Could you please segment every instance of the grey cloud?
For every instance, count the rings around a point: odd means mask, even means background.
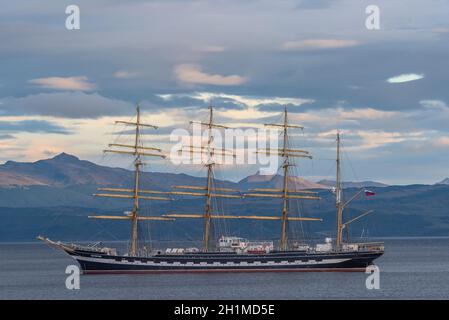
[[[320,9],[327,8],[336,3],[339,0],[299,0],[299,2],[296,6],[300,9]]]
[[[39,120],[24,120],[20,121],[0,121],[0,132],[19,132],[42,133],[70,134],[71,134],[71,131],[64,127],[49,121]]]
[[[182,94],[178,95],[174,94],[168,98],[164,99],[158,95],[154,95],[150,97],[145,101],[142,102],[142,106],[149,109],[160,108],[180,108],[187,107],[185,108],[192,107],[205,107],[206,103],[202,100],[193,98],[187,95]]]
[[[153,95],[146,100],[141,103],[142,107],[148,109],[178,108],[206,108],[211,105],[212,105],[218,108],[229,109],[236,109],[240,110],[245,108],[246,106],[231,98],[221,97],[214,97],[211,101],[207,101],[197,98],[191,97],[195,93],[190,94],[182,93],[178,94],[174,93],[175,94],[167,94],[165,99],[159,94]]]
[[[14,139],[16,138],[12,135],[8,134],[0,134],[0,140],[7,140]]]
[[[144,128],[140,130],[140,132],[143,136],[148,135],[165,135],[169,134],[173,132],[173,130],[178,129],[178,127],[174,127],[171,126],[167,127],[160,127],[157,129],[148,129]],[[135,130],[129,129],[123,129],[125,130],[120,130],[112,133],[113,135],[124,136],[131,135],[129,136],[134,136],[135,134]],[[188,122],[186,122],[186,125],[184,129],[188,129]]]
[[[289,103],[285,104],[276,103],[272,103],[270,104],[260,104],[255,107],[264,112],[265,111],[282,112],[286,106],[287,108],[289,113],[292,113],[301,112],[304,110],[304,106],[310,103],[305,103],[301,105],[300,106]]]
[[[160,93],[183,93],[194,90],[209,91],[217,90],[207,85],[191,88],[177,82],[173,75],[173,67],[179,64],[195,63],[214,74],[243,74],[251,80],[239,86],[226,88],[225,93],[249,96],[284,97],[302,97],[316,101],[299,107],[289,106],[290,113],[310,112],[340,107],[345,110],[371,108],[404,112],[402,118],[342,122],[342,128],[391,131],[435,130],[437,135],[446,132],[449,119],[445,114],[425,110],[419,101],[433,99],[449,102],[449,93],[447,89],[449,64],[449,33],[436,33],[434,28],[447,29],[448,1],[432,1],[431,5],[421,0],[377,0],[381,10],[381,31],[367,31],[364,25],[364,8],[373,2],[368,0],[356,1],[309,0],[275,1],[163,1],[123,0],[79,1],[82,13],[81,31],[69,33],[64,27],[63,8],[59,2],[44,0],[34,4],[24,0],[3,3],[0,13],[0,49],[0,103],[0,115],[47,115],[72,118],[96,118],[105,115],[130,115],[134,113],[134,102],[142,101],[142,109],[150,112],[167,108],[185,110],[206,108],[209,103],[186,97],[165,101],[153,95]],[[27,83],[31,79],[54,76],[68,77],[82,74],[98,85],[98,93],[48,93]],[[282,43],[307,39],[338,39],[359,41],[360,45],[355,47],[297,52],[288,52],[280,50]],[[402,162],[393,152],[395,148],[407,155],[405,147],[379,148],[392,160],[391,168],[371,170],[372,160],[360,169],[392,177],[400,176],[393,168]],[[388,77],[406,73],[426,74],[425,80],[393,85],[385,82]],[[308,123],[305,132],[311,134],[336,128],[323,123]],[[132,79],[118,79],[111,76],[118,70],[136,70],[140,77]],[[209,55],[196,49],[209,45],[224,46],[227,50]],[[226,99],[213,101],[217,107],[239,109],[242,105]],[[283,106],[259,105],[260,110],[275,111]],[[348,143],[360,143],[357,137],[347,136]],[[324,141],[321,149],[330,148],[333,143]],[[415,171],[426,173],[425,167]],[[248,119],[259,123],[263,119]],[[443,172],[446,165],[437,167]],[[430,160],[420,159],[424,165]]]
[[[211,105],[213,106],[220,109],[231,109],[242,110],[246,108],[246,106],[230,98],[215,98],[206,105],[210,106]]]
[[[69,118],[96,118],[106,115],[121,115],[133,113],[134,108],[133,104],[123,101],[106,98],[96,93],[90,94],[79,92],[62,92],[60,93],[43,93],[25,96],[26,97],[11,97],[0,99],[0,111],[5,115],[42,115]]]
[[[444,71],[449,67],[446,55],[449,45],[433,32],[416,31],[404,32],[400,24],[408,25],[409,21],[403,17],[401,4],[395,5],[388,1],[380,1],[379,5],[388,12],[388,28],[375,33],[366,31],[363,24],[363,10],[368,1],[354,2],[319,0],[298,1],[287,1],[277,4],[267,1],[236,2],[220,1],[213,6],[204,1],[160,1],[156,6],[154,2],[134,1],[103,1],[96,3],[81,1],[80,5],[89,15],[83,17],[82,31],[71,34],[49,22],[57,20],[58,6],[45,2],[46,19],[36,19],[18,29],[12,27],[12,20],[6,19],[0,30],[0,38],[7,42],[13,38],[14,44],[0,48],[0,55],[6,58],[0,64],[5,73],[25,77],[20,80],[8,77],[7,85],[0,89],[0,95],[11,94],[18,96],[39,92],[34,88],[24,87],[23,83],[36,77],[83,74],[99,85],[101,95],[120,100],[134,101],[151,100],[151,94],[163,92],[168,88],[174,92],[187,91],[172,77],[173,66],[182,63],[199,63],[206,69],[218,74],[245,74],[252,80],[236,88],[226,88],[227,93],[254,95],[311,97],[317,101],[312,108],[333,104],[339,100],[347,100],[353,108],[370,104],[386,109],[417,108],[417,101],[427,98],[432,93],[441,99],[449,98],[444,85],[448,80]],[[278,48],[285,41],[310,38],[328,38],[355,39],[364,44],[358,47],[309,52],[278,52]],[[393,75],[409,72],[426,73],[426,78],[420,83],[390,87],[384,80]],[[199,55],[191,49],[212,43],[225,46],[230,49],[217,55]],[[444,26],[446,23],[439,14],[446,6],[441,2],[432,7],[425,6],[433,18],[432,24]],[[124,81],[111,76],[117,69],[138,70],[141,77]],[[24,4],[8,5],[12,16],[31,15]],[[423,4],[418,1],[406,1],[409,12],[422,12]],[[332,10],[293,11],[291,7],[326,7],[332,4]],[[47,74],[34,74],[36,64],[47,66]],[[217,10],[223,11],[214,24],[209,24],[209,17]],[[428,18],[417,15],[416,24],[429,24]],[[123,9],[128,7],[139,11],[132,16]],[[339,16],[337,24],[329,18]],[[148,21],[158,28],[148,28]],[[31,59],[20,58],[29,56],[32,51],[33,55]],[[350,86],[357,86],[359,90],[352,90]],[[183,9],[192,14],[182,14]],[[171,18],[169,28],[166,19]],[[230,13],[234,19],[227,19]],[[21,10],[13,10],[17,5]]]

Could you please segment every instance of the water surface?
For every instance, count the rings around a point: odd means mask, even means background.
[[[158,274],[136,275],[91,275],[81,276],[81,290],[68,290],[65,286],[65,270],[67,266],[76,262],[63,253],[40,243],[0,243],[0,299],[326,299],[330,298],[341,299],[449,299],[449,238],[424,238],[386,239],[386,254],[376,261],[381,271],[379,290],[367,290],[365,286],[366,273],[308,273],[295,272],[289,273],[222,273],[200,274]]]

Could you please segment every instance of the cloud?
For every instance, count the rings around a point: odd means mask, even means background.
[[[216,113],[226,121],[235,120],[245,120],[249,122],[246,125],[252,124],[259,119],[278,116],[285,106],[294,107],[298,107],[303,104],[312,102],[314,100],[294,97],[249,96],[223,93],[205,92],[194,92],[192,93],[166,94],[162,94],[156,95],[167,103],[171,101],[177,102],[180,101],[191,101],[195,103],[197,108],[203,108],[212,104],[217,109]]]
[[[9,134],[0,134],[0,140],[6,140],[15,139],[15,137]]]
[[[430,109],[437,109],[446,111],[449,110],[449,108],[444,101],[438,100],[421,100],[420,103],[423,107]]]
[[[222,93],[202,92],[196,92],[191,95],[192,98],[198,99],[210,103],[216,99],[221,98],[233,100],[238,103],[246,107],[254,107],[262,105],[272,105],[270,104],[284,105],[288,104],[296,106],[300,106],[301,104],[313,102],[313,100],[307,99],[288,97],[269,97],[257,96],[235,95]]]
[[[128,79],[137,77],[140,74],[137,72],[135,72],[123,70],[118,70],[120,71],[116,71],[113,75],[115,78],[122,79]]]
[[[323,9],[328,7],[337,2],[339,0],[300,0],[297,6],[298,8],[305,9]]]
[[[349,47],[356,46],[360,44],[358,41],[354,40],[325,39],[324,39],[305,39],[307,40],[289,41],[282,44],[282,49],[287,50],[304,50],[325,49],[331,49]]]
[[[349,119],[364,120],[364,119],[371,120],[384,119],[393,117],[398,115],[399,113],[391,111],[384,111],[371,108],[361,108],[363,109],[341,110],[340,112],[340,116],[345,119]]]
[[[198,108],[203,108],[209,106],[209,101],[205,101],[194,97],[194,95],[190,93],[177,93],[173,94],[155,94],[154,97],[150,97],[147,101],[142,102],[142,106],[143,106],[149,109],[161,109],[174,108],[179,109],[183,108],[187,109]],[[235,105],[232,107],[240,107]]]
[[[448,147],[449,145],[449,137],[447,136],[443,136],[445,137],[440,137],[436,139],[433,141],[433,145],[437,147]]]
[[[248,78],[237,75],[233,75],[225,76],[217,74],[208,74],[202,71],[200,66],[193,64],[182,64],[177,66],[176,65],[174,72],[177,79],[183,83],[192,84],[216,85],[223,86],[228,86],[239,85],[246,82]]]
[[[447,124],[449,123],[449,107],[444,101],[438,100],[423,100],[419,102],[423,108],[411,112],[411,115],[409,116],[411,124],[416,127],[425,127],[430,130],[434,130],[445,133],[449,132],[449,128]]]
[[[412,73],[408,74],[403,74],[396,76],[388,78],[386,81],[390,83],[403,83],[412,81],[419,80],[424,78],[424,74],[417,74]]]
[[[7,132],[18,132],[41,133],[46,133],[67,134],[71,134],[71,131],[64,127],[52,122],[43,120],[22,120],[20,121],[0,121],[0,131]]]
[[[88,78],[84,76],[77,76],[75,77],[54,77],[40,78],[29,80],[30,83],[35,84],[44,88],[59,90],[80,91],[91,91],[96,89],[96,85],[88,81]]]
[[[376,148],[390,144],[395,144],[403,142],[417,141],[421,141],[425,140],[424,132],[417,131],[415,132],[388,132],[372,130],[368,131],[361,130],[354,133],[362,138],[363,142],[357,149],[369,149]]]
[[[40,93],[23,97],[9,97],[1,99],[0,112],[4,115],[35,115],[52,116],[64,118],[96,118],[107,115],[123,115],[133,113],[135,108],[133,104],[125,101],[107,98],[95,93],[86,93],[79,91],[75,92]]]
[[[132,117],[135,102],[142,101],[142,107],[148,110],[150,123],[158,112],[170,112],[170,118],[182,124],[194,116],[205,120],[207,102],[187,97],[167,101],[151,96],[157,93],[184,93],[186,84],[173,76],[174,66],[183,63],[199,63],[200,73],[245,76],[250,80],[242,86],[218,87],[220,92],[252,99],[248,101],[217,96],[212,100],[217,106],[217,121],[222,121],[224,116],[242,119],[233,122],[259,124],[266,121],[256,118],[281,111],[283,102],[256,101],[261,97],[299,97],[311,99],[314,103],[288,106],[293,122],[295,114],[307,114],[305,134],[335,129],[394,131],[435,130],[433,137],[449,136],[449,113],[436,107],[425,106],[419,102],[436,98],[449,104],[448,75],[449,70],[447,20],[443,13],[448,12],[449,1],[436,1],[430,6],[420,1],[407,1],[407,9],[414,18],[412,22],[404,13],[401,2],[379,0],[379,6],[388,6],[387,32],[371,33],[364,28],[364,4],[352,5],[347,1],[327,0],[247,1],[218,1],[213,6],[205,1],[110,1],[106,7],[96,2],[86,2],[84,10],[91,13],[85,22],[90,26],[89,33],[70,33],[70,42],[65,32],[54,32],[54,21],[60,20],[60,4],[46,0],[33,8],[34,18],[16,2],[7,2],[0,11],[0,42],[10,44],[0,47],[0,108],[1,116],[10,114],[27,116],[46,115],[59,118],[51,120],[75,131],[71,136],[36,134],[31,144],[31,134],[12,134],[21,140],[2,140],[2,143],[12,143],[34,149],[38,143],[45,143],[41,150],[50,150],[47,145],[57,146],[57,150],[68,148],[87,155],[97,152],[98,143],[92,145],[92,136],[103,142],[96,134],[113,130],[101,130],[100,125],[108,114],[110,122],[121,116]],[[423,170],[410,170],[411,154],[398,152],[378,161],[380,169],[359,171],[394,179],[400,176],[427,177],[431,169],[447,173],[447,163],[437,167],[434,162],[448,159],[441,148],[435,149],[422,160]],[[90,91],[51,91],[59,95],[37,95],[44,88],[27,82],[31,79],[52,76],[83,76],[101,88],[101,96],[87,95]],[[413,72],[426,75],[424,81],[391,85],[386,78]],[[130,72],[137,71],[142,75],[131,81],[119,80],[112,75],[119,71]],[[358,45],[333,41],[308,41],[313,40],[355,40]],[[89,117],[89,129],[73,126],[79,122],[87,122]],[[337,112],[341,100],[347,101],[341,113]],[[290,40],[289,50],[281,50],[281,45]],[[416,84],[420,87],[410,91],[403,87]],[[236,114],[224,112],[231,109],[246,111]],[[379,154],[375,152],[361,152],[360,156]],[[399,149],[406,141],[390,146]],[[389,170],[384,163],[390,163],[394,170]],[[308,10],[317,7],[328,8],[323,10]],[[399,112],[392,116],[381,112]],[[164,25],[169,18],[171,22],[169,28]],[[374,162],[366,162],[367,166],[376,166]],[[45,73],[32,73],[45,68]],[[146,28],[151,20],[154,28]],[[76,96],[64,93],[83,93]],[[10,153],[12,158],[20,153]],[[332,158],[323,153],[322,158]]]
[[[362,128],[366,130],[374,129],[387,131],[387,124],[393,123],[391,130],[398,130],[397,125],[397,121],[405,116],[403,113],[391,111],[385,111],[372,108],[359,108],[355,109],[349,108],[345,108],[341,107],[312,110],[306,110],[294,113],[290,110],[290,117],[294,122],[305,125],[308,131],[317,132],[336,129],[334,128],[356,129],[360,130]]]
[[[438,28],[434,28],[433,27],[432,32],[437,33],[449,33],[449,28],[445,27],[436,27]]]
[[[211,45],[207,45],[209,46],[204,46],[199,48],[198,51],[206,53],[217,53],[224,52],[226,49],[227,48],[223,46]]]
[[[418,130],[411,132],[389,131],[384,131],[381,129],[342,129],[340,132],[343,142],[343,147],[346,151],[350,151],[355,155],[362,158],[374,158],[379,157],[384,150],[394,145],[398,148],[404,145],[411,144],[417,144],[425,142],[428,138],[425,131]],[[315,133],[307,133],[303,136],[305,141],[310,144],[305,147],[310,148],[326,150],[332,153],[335,151],[335,141],[337,130],[333,129],[332,130]],[[376,148],[377,152],[361,152]]]

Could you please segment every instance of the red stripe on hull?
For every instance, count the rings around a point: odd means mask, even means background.
[[[226,269],[204,270],[206,269],[198,270],[134,270],[84,270],[82,274],[89,275],[114,274],[152,274],[185,273],[249,273],[280,272],[365,272],[366,268],[306,268],[302,269]]]

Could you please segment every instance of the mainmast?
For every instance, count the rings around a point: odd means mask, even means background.
[[[213,146],[213,138],[212,131],[214,128],[223,129],[230,129],[226,126],[214,123],[213,112],[213,107],[209,106],[209,122],[198,122],[190,121],[191,124],[196,123],[207,128],[208,132],[208,138],[206,144],[198,146],[190,145],[182,148],[187,148],[190,154],[196,153],[202,155],[207,155],[207,160],[205,164],[207,171],[207,182],[205,187],[191,186],[174,186],[175,189],[204,190],[204,193],[193,192],[189,191],[174,191],[170,194],[178,195],[197,196],[205,196],[205,205],[204,214],[200,215],[194,214],[168,214],[163,216],[178,218],[203,218],[203,252],[209,252],[211,219],[218,216],[212,214],[213,210],[212,201],[213,198],[241,198],[240,195],[225,194],[213,193],[213,189],[217,191],[230,192],[239,192],[235,189],[225,188],[213,188],[214,170],[215,163],[214,160],[214,155],[235,157],[234,153],[228,150],[222,149],[218,149]]]
[[[135,136],[133,145],[111,143],[108,147],[114,147],[125,148],[125,150],[109,149],[104,150],[105,153],[115,153],[131,155],[134,157],[134,184],[132,189],[118,188],[100,188],[97,190],[117,192],[122,193],[102,194],[95,194],[93,196],[119,198],[128,198],[133,199],[133,206],[132,211],[124,216],[89,216],[89,218],[102,219],[125,220],[131,220],[131,243],[129,252],[130,256],[136,256],[138,249],[137,241],[138,237],[137,230],[138,221],[143,220],[173,220],[173,219],[162,217],[143,217],[139,216],[139,199],[156,200],[170,200],[169,198],[156,196],[143,196],[142,193],[151,194],[169,194],[169,192],[150,190],[143,190],[139,189],[139,178],[141,167],[143,164],[141,160],[142,156],[165,158],[161,149],[150,147],[143,147],[141,139],[141,127],[145,127],[157,129],[157,126],[141,123],[140,106],[137,104],[136,111],[137,114],[135,122],[123,121],[117,121],[115,123],[135,126]],[[146,150],[155,151],[153,154]]]

